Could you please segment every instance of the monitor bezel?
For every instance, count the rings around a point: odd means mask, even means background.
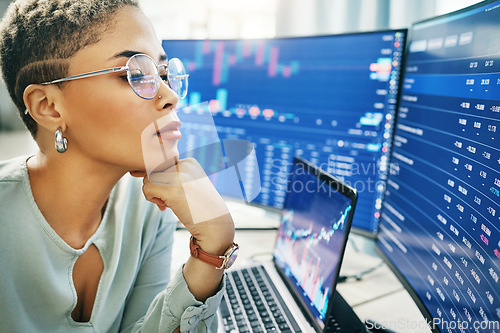
[[[416,21],[412,23],[410,28],[408,29],[410,35],[413,31],[415,26],[418,25],[426,23],[443,19],[449,17],[455,16],[459,14],[468,12],[475,9],[485,6],[498,1],[499,0],[484,0],[475,4],[450,12],[435,16],[427,18],[422,20]],[[407,48],[409,47],[408,43],[407,45],[406,44]],[[407,40],[411,41],[411,39]]]
[[[343,237],[341,251],[339,254],[339,262],[336,268],[334,280],[330,290],[329,298],[330,302],[329,302],[325,318],[329,318],[333,310],[333,297],[340,272],[351,227],[356,206],[358,194],[356,190],[342,182],[330,174],[314,165],[301,157],[295,156],[293,160],[293,166],[298,165],[302,166],[311,174],[321,181],[328,183],[330,187],[334,186],[335,189],[340,189],[338,192],[347,197],[351,202],[351,210],[347,219],[346,218],[345,232]],[[273,264],[284,282],[299,305],[303,309],[305,314],[309,313],[308,308],[300,294],[297,291],[277,261],[273,253]],[[315,329],[318,332],[325,332],[328,328],[328,322],[325,322],[322,329],[313,316],[306,316],[306,318]],[[290,177],[287,185],[290,186]],[[284,205],[286,207],[286,199]]]
[[[409,51],[411,44],[414,30],[416,26],[454,16],[488,5],[495,2],[499,2],[500,0],[486,0],[476,4],[451,12],[415,22],[411,26],[408,32],[404,51],[403,66],[401,73],[400,85],[398,94],[396,118],[394,124],[394,128],[397,127],[399,120],[399,107],[402,97],[402,85],[404,82],[406,71],[406,66],[410,52]],[[382,245],[378,238],[380,231],[380,224],[379,222],[375,246],[375,251],[387,265],[398,279],[410,296],[428,323],[432,323],[435,318],[432,315],[422,299],[397,266],[382,249]],[[437,326],[428,328],[434,333],[441,333],[440,329]],[[392,163],[393,160],[392,149],[388,165]],[[384,210],[384,206],[382,206],[381,213],[381,217]],[[393,130],[393,141],[396,130]],[[391,177],[389,173],[387,181],[389,181]],[[385,202],[385,194],[383,202]]]
[[[335,37],[363,35],[369,34],[390,33],[394,33],[401,32],[405,33],[405,38],[410,30],[407,28],[397,28],[395,29],[382,29],[363,31],[353,31],[340,33],[318,34],[298,36],[282,36],[266,37],[258,38],[260,37],[250,38],[179,38],[161,39],[162,47],[164,42],[173,41],[215,41],[213,42],[222,41],[247,41],[270,40],[277,40],[300,39],[305,39],[323,37]]]

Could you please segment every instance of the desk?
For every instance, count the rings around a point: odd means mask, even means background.
[[[352,307],[361,320],[369,318],[383,324],[387,327],[400,333],[427,333],[431,331],[425,327],[425,319],[410,296],[388,266],[385,263],[374,271],[365,275],[361,281],[350,279],[338,285],[337,290]],[[233,268],[241,267],[253,260],[266,260],[270,259],[276,236],[276,230],[237,230],[235,240],[241,247],[239,257]],[[373,252],[374,241],[351,233],[348,243],[340,275],[352,275],[378,265],[382,259]],[[177,230],[174,245],[174,250],[172,270],[176,271],[180,265],[186,261],[189,256],[188,244],[190,235],[185,229]]]

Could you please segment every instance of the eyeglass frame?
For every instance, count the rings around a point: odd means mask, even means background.
[[[64,82],[79,79],[117,72],[124,71],[129,71],[128,65],[122,66],[99,70],[75,75],[46,82],[40,83],[42,85],[46,85]],[[162,64],[158,65],[151,57],[146,54],[141,53],[137,53],[132,56],[127,60],[127,64],[133,57],[140,56],[145,56],[149,58],[153,62],[157,68],[160,79],[163,81],[166,81],[161,78],[160,71],[160,67],[166,68],[167,76],[167,85],[171,88],[170,84],[170,80],[168,76],[168,68],[170,61],[179,58],[173,58],[169,60],[167,64]],[[136,95],[143,99],[150,100],[157,96],[159,89],[152,98],[147,98],[143,96],[136,92],[127,75],[127,80],[130,86]],[[187,74],[174,76],[177,77],[188,78],[190,74]]]

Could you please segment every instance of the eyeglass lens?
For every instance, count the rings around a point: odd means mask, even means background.
[[[188,84],[187,74],[184,66],[181,60],[177,58],[172,58],[169,62],[168,71],[168,75],[170,86],[176,93],[181,99],[185,98],[187,94]]]
[[[128,76],[129,82],[134,91],[141,97],[148,99],[152,99],[158,91],[160,84],[160,79],[157,67],[153,60],[147,56],[143,55],[137,55],[130,58],[128,65],[129,69],[127,74]]]
[[[128,64],[129,69],[127,73],[129,83],[136,94],[145,99],[151,99],[156,96],[160,86],[161,79],[165,80],[178,96],[182,99],[187,96],[187,78],[186,71],[182,62],[177,58],[171,59],[168,64],[168,73],[164,73],[165,71],[164,67],[160,65],[160,73],[156,64],[153,59],[146,55],[140,54],[130,57]]]

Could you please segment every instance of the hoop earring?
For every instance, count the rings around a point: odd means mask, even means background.
[[[63,136],[62,129],[59,127],[55,133],[55,147],[58,153],[63,153],[67,151],[67,139],[64,137]]]

